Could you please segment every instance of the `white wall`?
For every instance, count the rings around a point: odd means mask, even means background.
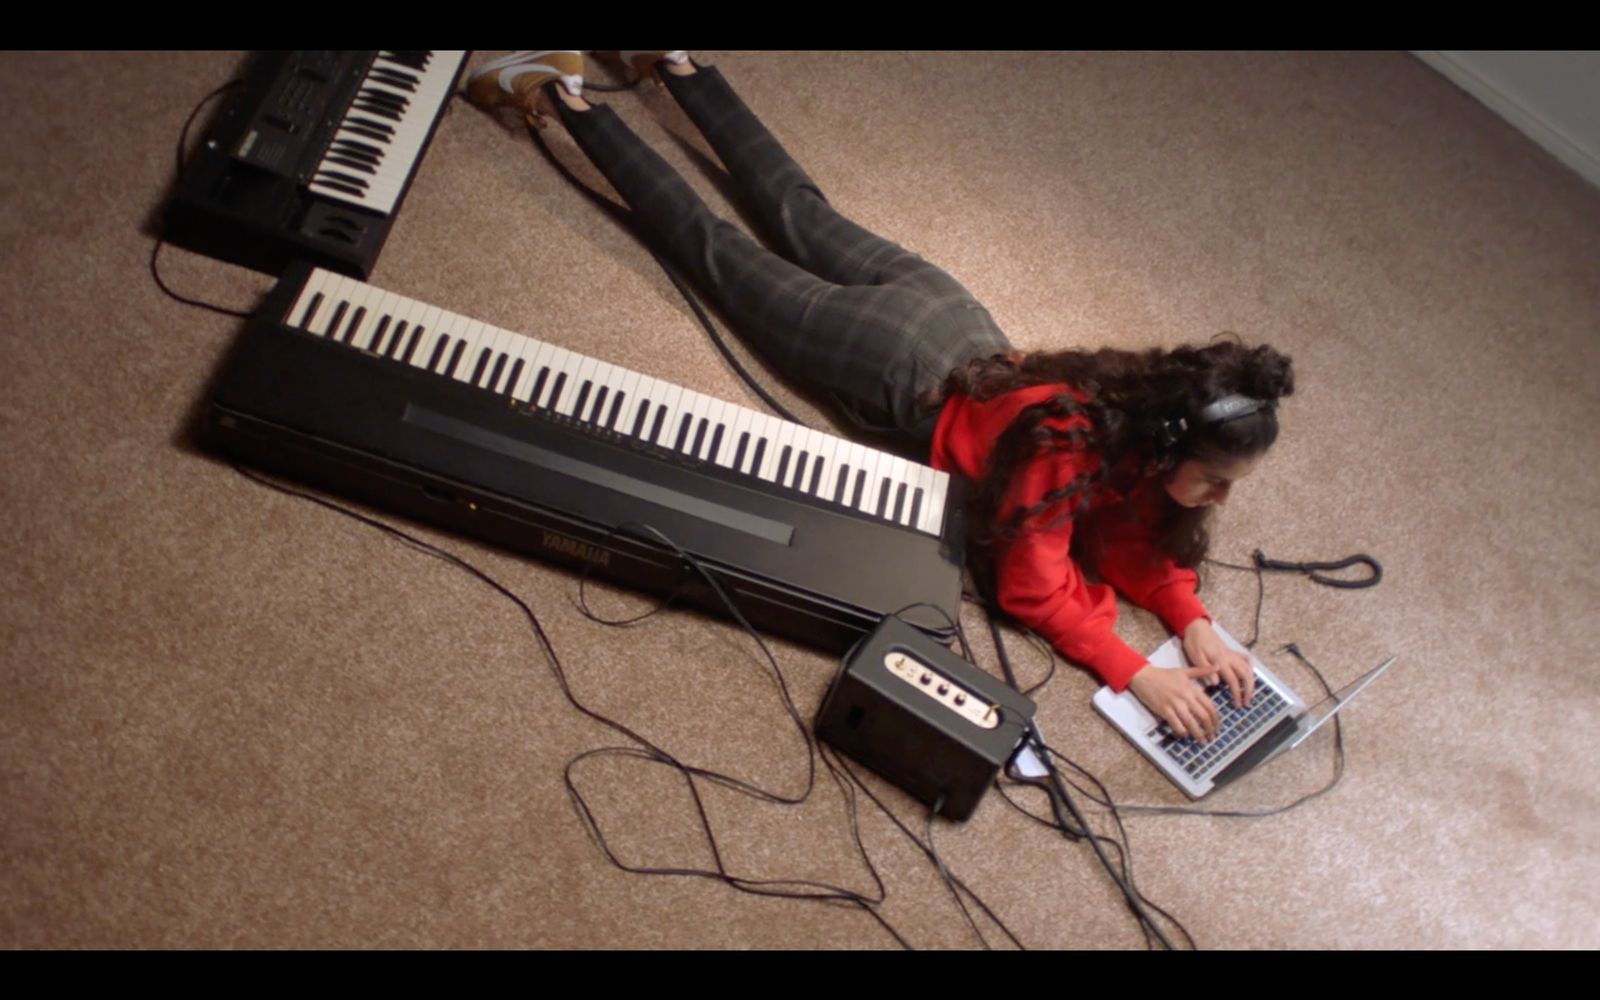
[[[1600,188],[1600,51],[1417,51],[1412,54],[1431,67],[1439,71],[1596,186]]]

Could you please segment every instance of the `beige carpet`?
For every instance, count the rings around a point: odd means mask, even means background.
[[[1317,559],[1368,551],[1387,568],[1380,588],[1339,593],[1290,576],[1268,580],[1261,649],[1303,691],[1316,684],[1279,646],[1295,641],[1338,684],[1393,652],[1399,665],[1348,712],[1346,777],[1332,793],[1272,819],[1128,815],[1138,886],[1209,948],[1600,947],[1600,783],[1588,769],[1600,702],[1588,630],[1600,609],[1600,194],[1433,72],[1404,54],[1005,54],[954,88],[944,61],[910,54],[709,54],[845,212],[952,270],[1024,348],[1168,345],[1232,329],[1293,354],[1302,390],[1285,406],[1283,443],[1236,493],[1219,526],[1217,556]],[[860,907],[757,898],[705,879],[624,874],[605,860],[568,797],[562,770],[577,754],[626,741],[568,707],[519,611],[469,576],[353,521],[255,484],[190,442],[208,382],[241,323],[169,300],[149,278],[150,222],[170,186],[178,128],[195,103],[237,67],[238,54],[49,54],[0,59],[10,121],[0,157],[3,500],[11,533],[1,562],[0,943],[17,948],[893,948],[896,940]],[[531,151],[528,136],[458,104],[442,124],[372,279],[375,284],[748,405],[759,405],[713,351],[654,262]],[[675,611],[624,631],[592,624],[574,608],[575,576],[419,527],[532,603],[583,699],[690,761],[793,795],[806,784],[806,752],[753,645],[731,625]],[[1141,948],[1146,942],[1088,850],[1019,815],[991,792],[970,823],[934,827],[939,855],[1028,948]],[[753,879],[809,879],[876,896],[836,787],[821,774],[804,806],[762,804],[710,786],[704,796],[728,869]],[[573,770],[617,856],[630,865],[705,867],[711,861],[681,779],[636,759],[599,757]],[[928,859],[871,802],[860,798],[860,834],[886,893],[875,912],[917,948],[980,947]],[[1037,697],[1044,734],[1129,804],[1184,805],[1184,799],[1091,712],[1092,678],[1066,665]],[[1266,810],[1321,786],[1332,769],[1331,733],[1205,803],[1220,810]],[[700,141],[663,94],[606,98],[716,200]],[[184,295],[250,309],[271,278],[169,249],[161,272]],[[771,645],[808,721],[837,663],[802,646]],[[1221,621],[1248,634],[1256,587],[1248,575],[1212,570],[1204,594]],[[866,783],[921,838],[923,810],[871,777]],[[1118,627],[1135,646],[1159,642],[1160,627],[1131,609]],[[609,614],[649,606],[639,596],[601,588],[591,596]],[[1018,640],[1025,680],[1043,677],[1046,661]],[[978,918],[988,942],[1012,946],[991,920]]]

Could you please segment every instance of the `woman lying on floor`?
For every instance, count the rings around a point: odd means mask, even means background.
[[[683,52],[621,53],[626,62],[665,85],[727,167],[739,199],[775,253],[711,212],[679,175],[609,110],[583,99],[580,52],[516,52],[480,68],[469,83],[468,98],[481,108],[511,107],[539,126],[555,116],[633,210],[647,237],[715,303],[742,337],[776,369],[832,398],[852,423],[915,458],[973,481],[973,566],[1002,609],[1117,690],[1129,689],[1180,736],[1210,737],[1219,718],[1201,684],[1226,683],[1236,703],[1248,703],[1254,680],[1246,658],[1224,647],[1196,593],[1196,567],[1207,551],[1207,518],[1277,439],[1276,402],[1294,391],[1290,359],[1271,348],[1228,341],[1172,350],[1018,353],[972,294],[942,270],[841,216],[714,68],[699,66]],[[1158,669],[1116,636],[1114,588],[1181,636],[1190,669]]]

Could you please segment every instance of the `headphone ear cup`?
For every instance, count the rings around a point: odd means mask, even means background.
[[[1188,428],[1187,421],[1181,417],[1161,420],[1157,426],[1156,437],[1161,449],[1170,449],[1176,446],[1182,439]]]

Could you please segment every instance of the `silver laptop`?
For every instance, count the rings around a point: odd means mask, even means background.
[[[1225,683],[1207,689],[1221,719],[1216,737],[1205,742],[1175,736],[1166,724],[1149,712],[1131,691],[1117,692],[1103,686],[1093,698],[1093,706],[1190,797],[1197,799],[1303,742],[1395,661],[1392,656],[1309,711],[1301,698],[1219,625],[1215,629],[1226,645],[1248,657],[1257,681],[1249,706],[1235,706]],[[1176,636],[1150,655],[1150,663],[1159,668],[1175,669],[1189,666]]]

